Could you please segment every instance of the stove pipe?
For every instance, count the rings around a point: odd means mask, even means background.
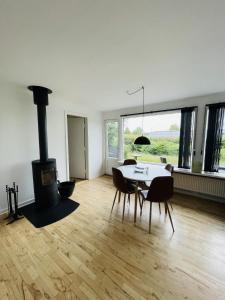
[[[32,161],[33,180],[34,186],[35,201],[37,209],[50,208],[58,204],[59,200],[57,181],[56,159],[52,158],[48,158],[47,126],[46,111],[46,107],[48,104],[48,94],[52,93],[52,91],[44,87],[36,86],[30,86],[27,88],[33,92],[33,96],[34,102],[37,106],[38,128],[39,140],[40,160],[36,160]]]
[[[33,93],[34,104],[38,105],[37,106],[38,127],[39,140],[39,144],[40,162],[44,162],[48,160],[48,152],[47,131],[47,122],[46,111],[46,107],[48,104],[48,94],[50,94],[53,92],[49,89],[44,87],[38,86],[28,86],[28,89],[32,91]]]

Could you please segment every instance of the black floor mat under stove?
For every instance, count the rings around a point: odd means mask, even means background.
[[[70,214],[75,210],[77,209],[80,204],[74,201],[67,198],[66,199],[62,199],[57,206],[46,209],[41,210],[37,210],[35,206],[35,203],[30,204],[21,208],[20,210],[23,215],[37,228],[40,228],[49,225],[62,219]]]

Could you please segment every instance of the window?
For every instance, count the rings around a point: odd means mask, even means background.
[[[106,158],[118,158],[119,156],[119,125],[118,121],[110,120],[108,121],[106,121],[106,146],[107,144],[106,151]]]
[[[206,106],[207,109],[206,114],[206,133],[205,137],[204,158],[204,170],[210,172],[217,172],[221,169],[225,169],[225,103],[218,103],[212,104]]]
[[[138,146],[133,144],[136,137],[142,134],[142,116],[124,117],[123,122],[123,135],[124,159],[133,158],[135,154],[139,155],[138,159],[139,161],[152,162],[160,163],[160,157],[165,157],[168,163],[170,163],[176,166],[178,165],[179,145],[180,139],[181,113],[181,110],[173,111],[157,113],[153,113],[144,116],[143,127],[143,131],[144,135],[149,137],[152,145],[142,146]]]

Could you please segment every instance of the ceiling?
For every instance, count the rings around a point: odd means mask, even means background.
[[[109,110],[141,104],[141,94],[131,97],[126,94],[126,90],[135,88],[141,85],[145,85],[146,103],[159,102],[193,96],[225,91],[225,0],[88,0],[0,0],[0,83],[22,86],[33,84],[43,85],[51,88],[62,101],[72,101],[76,103],[88,105],[91,109],[102,110]]]

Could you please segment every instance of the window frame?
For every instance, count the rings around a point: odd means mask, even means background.
[[[193,129],[192,142],[191,161],[191,165],[192,167],[193,158],[195,155],[196,149],[196,134],[197,126],[198,106],[189,106],[194,108],[193,113],[193,118],[192,123]],[[121,125],[122,128],[121,133],[121,154],[123,161],[124,159],[124,120],[128,118],[130,118],[141,117],[142,113],[134,113],[132,114],[122,115],[120,116],[122,120]],[[176,111],[181,113],[182,108],[172,108],[170,109],[160,110],[145,112],[144,114],[144,118],[145,116],[156,115],[161,115],[168,113],[168,114],[171,113],[177,112]],[[157,164],[153,162],[147,162],[151,164],[152,163]]]

